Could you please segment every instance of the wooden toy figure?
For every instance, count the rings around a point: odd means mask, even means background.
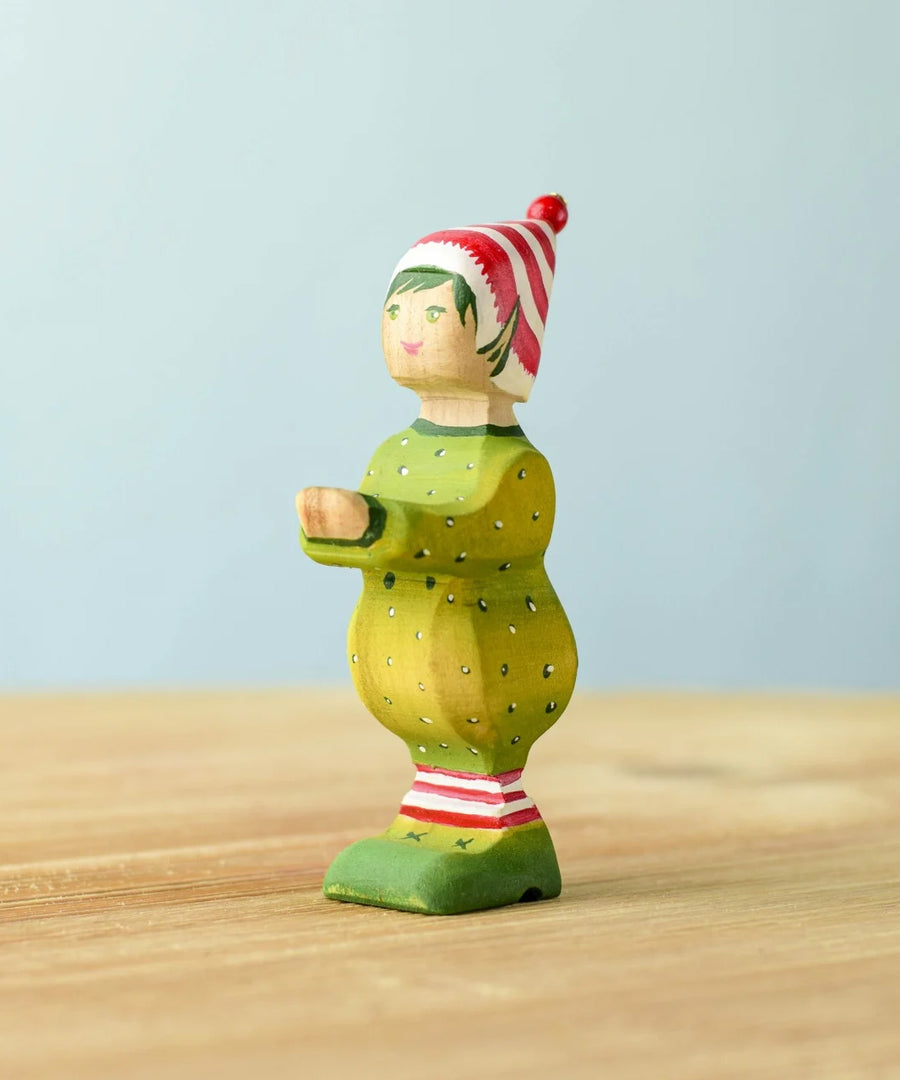
[[[354,843],[339,854],[326,873],[323,892],[330,898],[425,913],[449,914],[557,896],[562,883],[550,834],[521,780],[529,749],[562,713],[572,694],[578,661],[571,629],[542,564],[554,517],[554,486],[549,466],[518,425],[512,406],[527,399],[536,376],[555,265],[555,237],[568,220],[565,202],[555,194],[534,200],[524,220],[434,232],[415,243],[396,266],[382,311],[382,341],[389,374],[421,398],[420,417],[376,449],[358,491],[313,487],[297,495],[302,550],[318,563],[361,568],[364,586],[347,635],[350,669],[360,698],[378,721],[406,742],[417,773],[393,823],[381,835]]]

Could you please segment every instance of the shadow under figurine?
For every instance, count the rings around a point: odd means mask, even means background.
[[[450,914],[558,896],[562,883],[549,831],[521,782],[530,746],[558,719],[572,695],[578,662],[571,628],[542,564],[554,519],[554,486],[549,466],[518,426],[512,405],[527,399],[536,376],[555,265],[555,237],[567,221],[565,201],[547,194],[531,204],[525,220],[435,232],[415,243],[395,269],[383,310],[382,338],[389,374],[421,398],[420,418],[377,448],[358,491],[308,487],[297,496],[303,551],[318,563],[361,568],[364,586],[348,630],[350,670],[360,698],[379,722],[406,742],[417,770],[394,822],[379,836],[354,843],[339,854],[325,875],[324,894],[334,899],[432,914]]]

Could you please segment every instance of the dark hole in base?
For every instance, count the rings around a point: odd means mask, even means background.
[[[542,897],[542,892],[540,888],[536,887],[531,887],[524,892],[520,898],[519,903],[525,903],[534,902],[540,900]]]

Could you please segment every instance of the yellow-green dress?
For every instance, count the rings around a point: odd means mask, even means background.
[[[374,717],[405,741],[423,779],[444,782],[479,774],[507,799],[517,799],[517,777],[535,740],[557,720],[571,697],[578,659],[569,623],[544,569],[543,557],[550,539],[555,507],[554,485],[548,463],[517,427],[445,427],[420,419],[378,447],[359,489],[370,505],[370,528],[358,541],[314,540],[300,533],[303,550],[317,562],[361,568],[364,587],[349,627],[348,652],[356,690]],[[414,805],[416,798],[405,800],[400,816],[381,841],[414,839],[414,846],[441,852],[464,842],[452,855],[512,847],[515,834],[553,852],[542,820],[500,830],[455,830]],[[420,904],[400,903],[390,889],[374,899],[361,894],[376,887],[368,880],[338,897],[424,910]],[[553,883],[533,885],[546,896]]]

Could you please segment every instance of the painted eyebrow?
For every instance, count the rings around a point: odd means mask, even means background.
[[[387,312],[392,310],[397,309],[399,310],[399,304],[395,303],[392,304],[386,308]]]
[[[438,305],[432,305],[425,309],[428,311],[435,311],[443,313],[447,310],[446,308]]]

